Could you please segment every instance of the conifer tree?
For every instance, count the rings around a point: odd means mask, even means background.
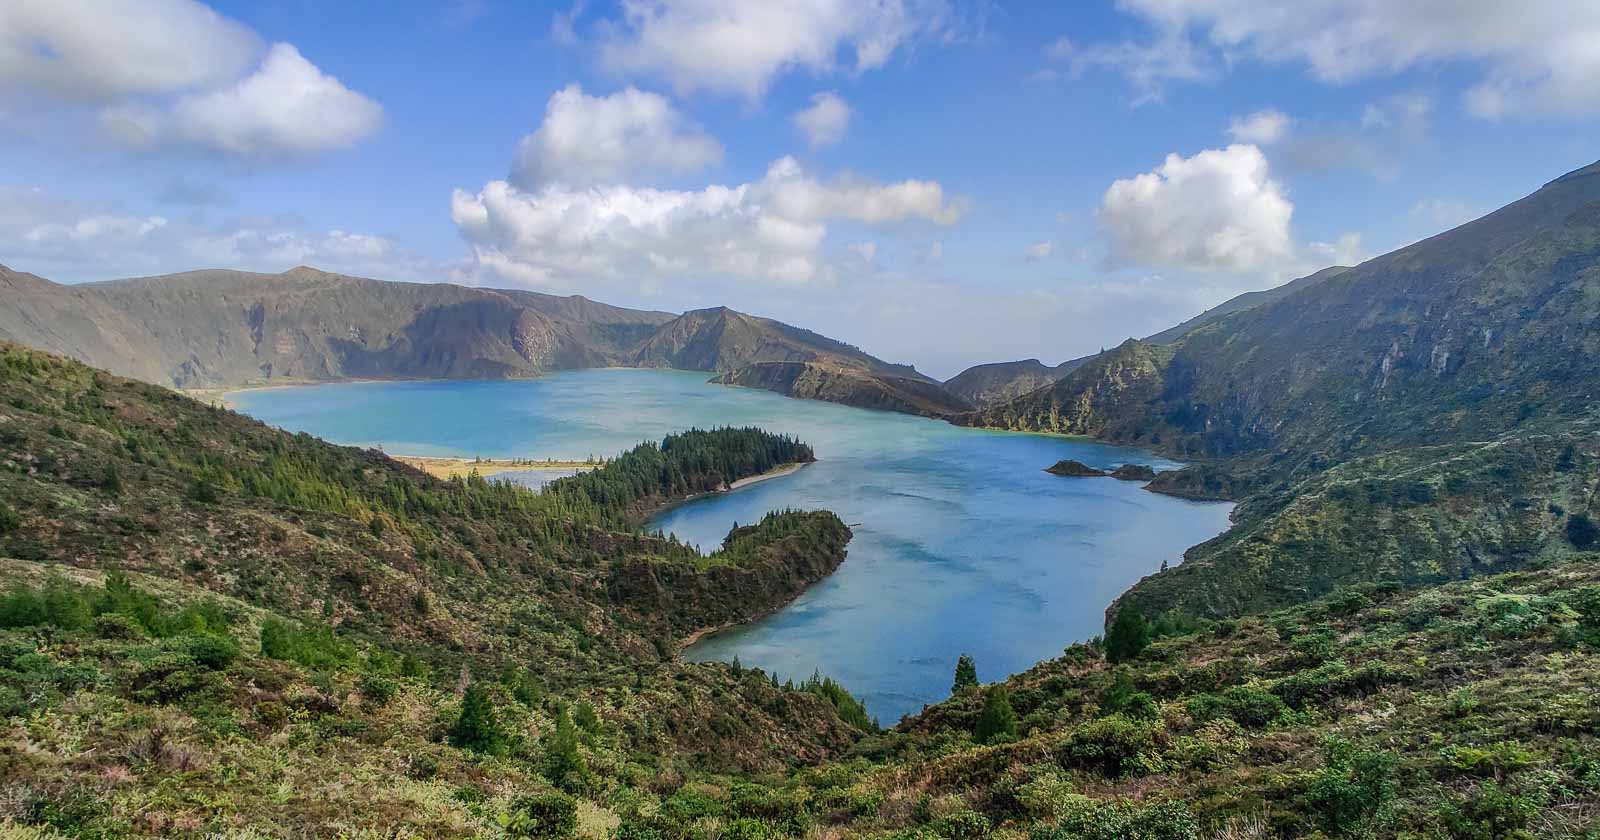
[[[968,689],[976,688],[979,683],[973,658],[967,654],[961,654],[955,669],[954,679],[951,691],[952,695],[957,695]]]
[[[459,716],[449,733],[449,741],[454,746],[486,754],[498,754],[504,750],[505,738],[486,688],[481,683],[473,682],[466,687]]]
[[[974,737],[977,742],[987,744],[999,741],[1014,739],[1017,733],[1017,719],[1004,684],[1000,682],[990,687],[985,693],[984,706],[974,729]]]
[[[1108,660],[1114,664],[1128,661],[1138,656],[1149,643],[1151,639],[1150,627],[1143,614],[1137,608],[1129,606],[1119,610],[1105,638],[1105,649]]]

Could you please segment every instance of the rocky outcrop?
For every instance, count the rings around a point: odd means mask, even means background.
[[[1110,472],[1110,476],[1119,480],[1132,481],[1151,481],[1156,477],[1157,473],[1154,469],[1146,465],[1138,464],[1123,464]]]
[[[1070,459],[1063,459],[1044,470],[1051,474],[1066,477],[1104,477],[1109,474],[1102,470],[1091,467],[1079,461]]]

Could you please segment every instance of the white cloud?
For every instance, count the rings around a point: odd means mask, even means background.
[[[812,105],[794,114],[793,121],[804,133],[813,148],[837,143],[845,136],[853,111],[847,102],[833,92],[820,92],[812,96]]]
[[[916,220],[950,225],[961,211],[947,200],[939,183],[913,180],[881,185],[847,177],[824,183],[807,174],[793,158],[775,161],[760,181],[730,187],[713,185],[694,192],[619,186],[576,189],[555,185],[529,192],[502,181],[491,182],[476,194],[457,190],[452,199],[452,218],[473,247],[478,269],[529,285],[576,288],[588,281],[720,277],[788,285],[830,282],[833,275],[821,252],[830,224],[840,221],[874,225]]]
[[[796,68],[827,74],[844,62],[859,72],[884,66],[896,51],[924,38],[949,38],[954,25],[952,9],[946,0],[792,0],[785,2],[747,2],[743,0],[622,0],[620,21],[606,21],[601,28],[601,62],[613,71],[665,80],[681,93],[700,91],[741,95],[753,101],[761,98],[776,75]]]
[[[1291,121],[1287,115],[1278,110],[1269,108],[1261,110],[1247,116],[1234,118],[1231,122],[1228,130],[1235,142],[1262,146],[1275,144],[1287,135]]]
[[[141,0],[136,9],[119,0],[8,0],[0,5],[0,86],[82,101],[114,101],[128,96],[176,92],[228,81],[244,71],[260,52],[260,43],[249,29],[221,16],[205,6],[190,0]]]
[[[1026,257],[1032,261],[1042,260],[1048,257],[1055,251],[1055,242],[1047,241],[1032,244],[1027,248],[1025,252]]]
[[[264,218],[240,219],[206,225],[113,207],[85,206],[38,189],[0,188],[0,252],[9,266],[60,281],[98,280],[212,267],[277,272],[304,263],[336,271],[402,280],[436,279],[443,269],[406,252],[389,238],[337,229],[317,231],[291,220]]]
[[[1109,67],[1124,73],[1140,95],[1132,103],[1136,106],[1164,100],[1164,83],[1173,80],[1196,81],[1211,78],[1215,73],[1208,56],[1189,39],[1181,29],[1168,29],[1151,41],[1144,43],[1130,42],[1078,45],[1063,36],[1045,49],[1047,61],[1065,64],[1074,76],[1094,67]],[[1035,78],[1045,79],[1054,78],[1053,72],[1046,68],[1035,73]]]
[[[588,96],[574,83],[550,96],[540,128],[520,140],[510,180],[525,190],[556,182],[570,187],[619,182],[649,172],[688,173],[722,160],[723,146],[684,117],[665,97],[630,87],[605,97]]]
[[[349,89],[308,61],[292,45],[281,43],[272,46],[257,71],[227,88],[180,97],[168,112],[141,106],[115,106],[102,112],[102,121],[109,131],[130,143],[141,145],[183,143],[245,157],[264,158],[301,156],[349,146],[376,132],[382,123],[382,106]]]
[[[1158,34],[1155,45],[1196,30],[1204,33],[1217,64],[1243,55],[1270,63],[1303,63],[1321,81],[1344,83],[1430,65],[1465,62],[1482,68],[1482,78],[1465,93],[1465,107],[1479,116],[1494,118],[1513,113],[1593,114],[1600,111],[1600,48],[1600,5],[1590,0],[1553,0],[1519,4],[1493,0],[1417,0],[1413,2],[1372,2],[1368,0],[1303,0],[1289,11],[1273,0],[1122,0],[1119,6],[1150,21]],[[1187,78],[1187,67],[1170,64],[1156,71],[1155,79]],[[1129,71],[1136,85],[1150,82]],[[1123,49],[1136,49],[1139,45],[1118,45]]]
[[[0,92],[21,98],[36,109],[34,123],[62,120],[68,127],[86,106],[99,106],[100,125],[110,139],[148,149],[201,149],[252,158],[294,157],[350,145],[376,132],[382,120],[382,107],[319,70],[291,45],[280,42],[267,50],[253,31],[192,0],[147,0],[134,7],[115,0],[3,0],[0,4]]]
[[[1264,270],[1294,254],[1289,225],[1293,207],[1280,184],[1271,179],[1266,159],[1255,145],[1234,144],[1222,149],[1207,149],[1187,159],[1173,153],[1154,171],[1115,181],[1104,194],[1098,213],[1099,222],[1110,238],[1112,256],[1125,263],[1200,271],[1250,272]]]

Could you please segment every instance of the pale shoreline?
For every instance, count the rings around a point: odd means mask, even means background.
[[[469,476],[474,473],[485,478],[503,473],[544,470],[579,471],[591,470],[603,466],[602,462],[553,459],[516,458],[510,459],[492,459],[446,456],[426,456],[385,453],[390,458],[427,473],[435,478],[446,479]]]

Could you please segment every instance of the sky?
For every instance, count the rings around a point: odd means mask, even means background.
[[[326,3],[313,0],[0,0],[0,263],[65,283],[209,268],[280,272],[299,265],[390,280],[524,288],[670,312],[721,305],[802,325],[944,379],[971,364],[1034,357],[1052,364],[1166,328],[1240,292],[1270,287],[1332,264],[1353,264],[1476,218],[1600,157],[1600,4],[1589,0],[1303,0],[1292,9],[1268,0],[1120,0],[1106,3],[961,0],[630,0]]]

